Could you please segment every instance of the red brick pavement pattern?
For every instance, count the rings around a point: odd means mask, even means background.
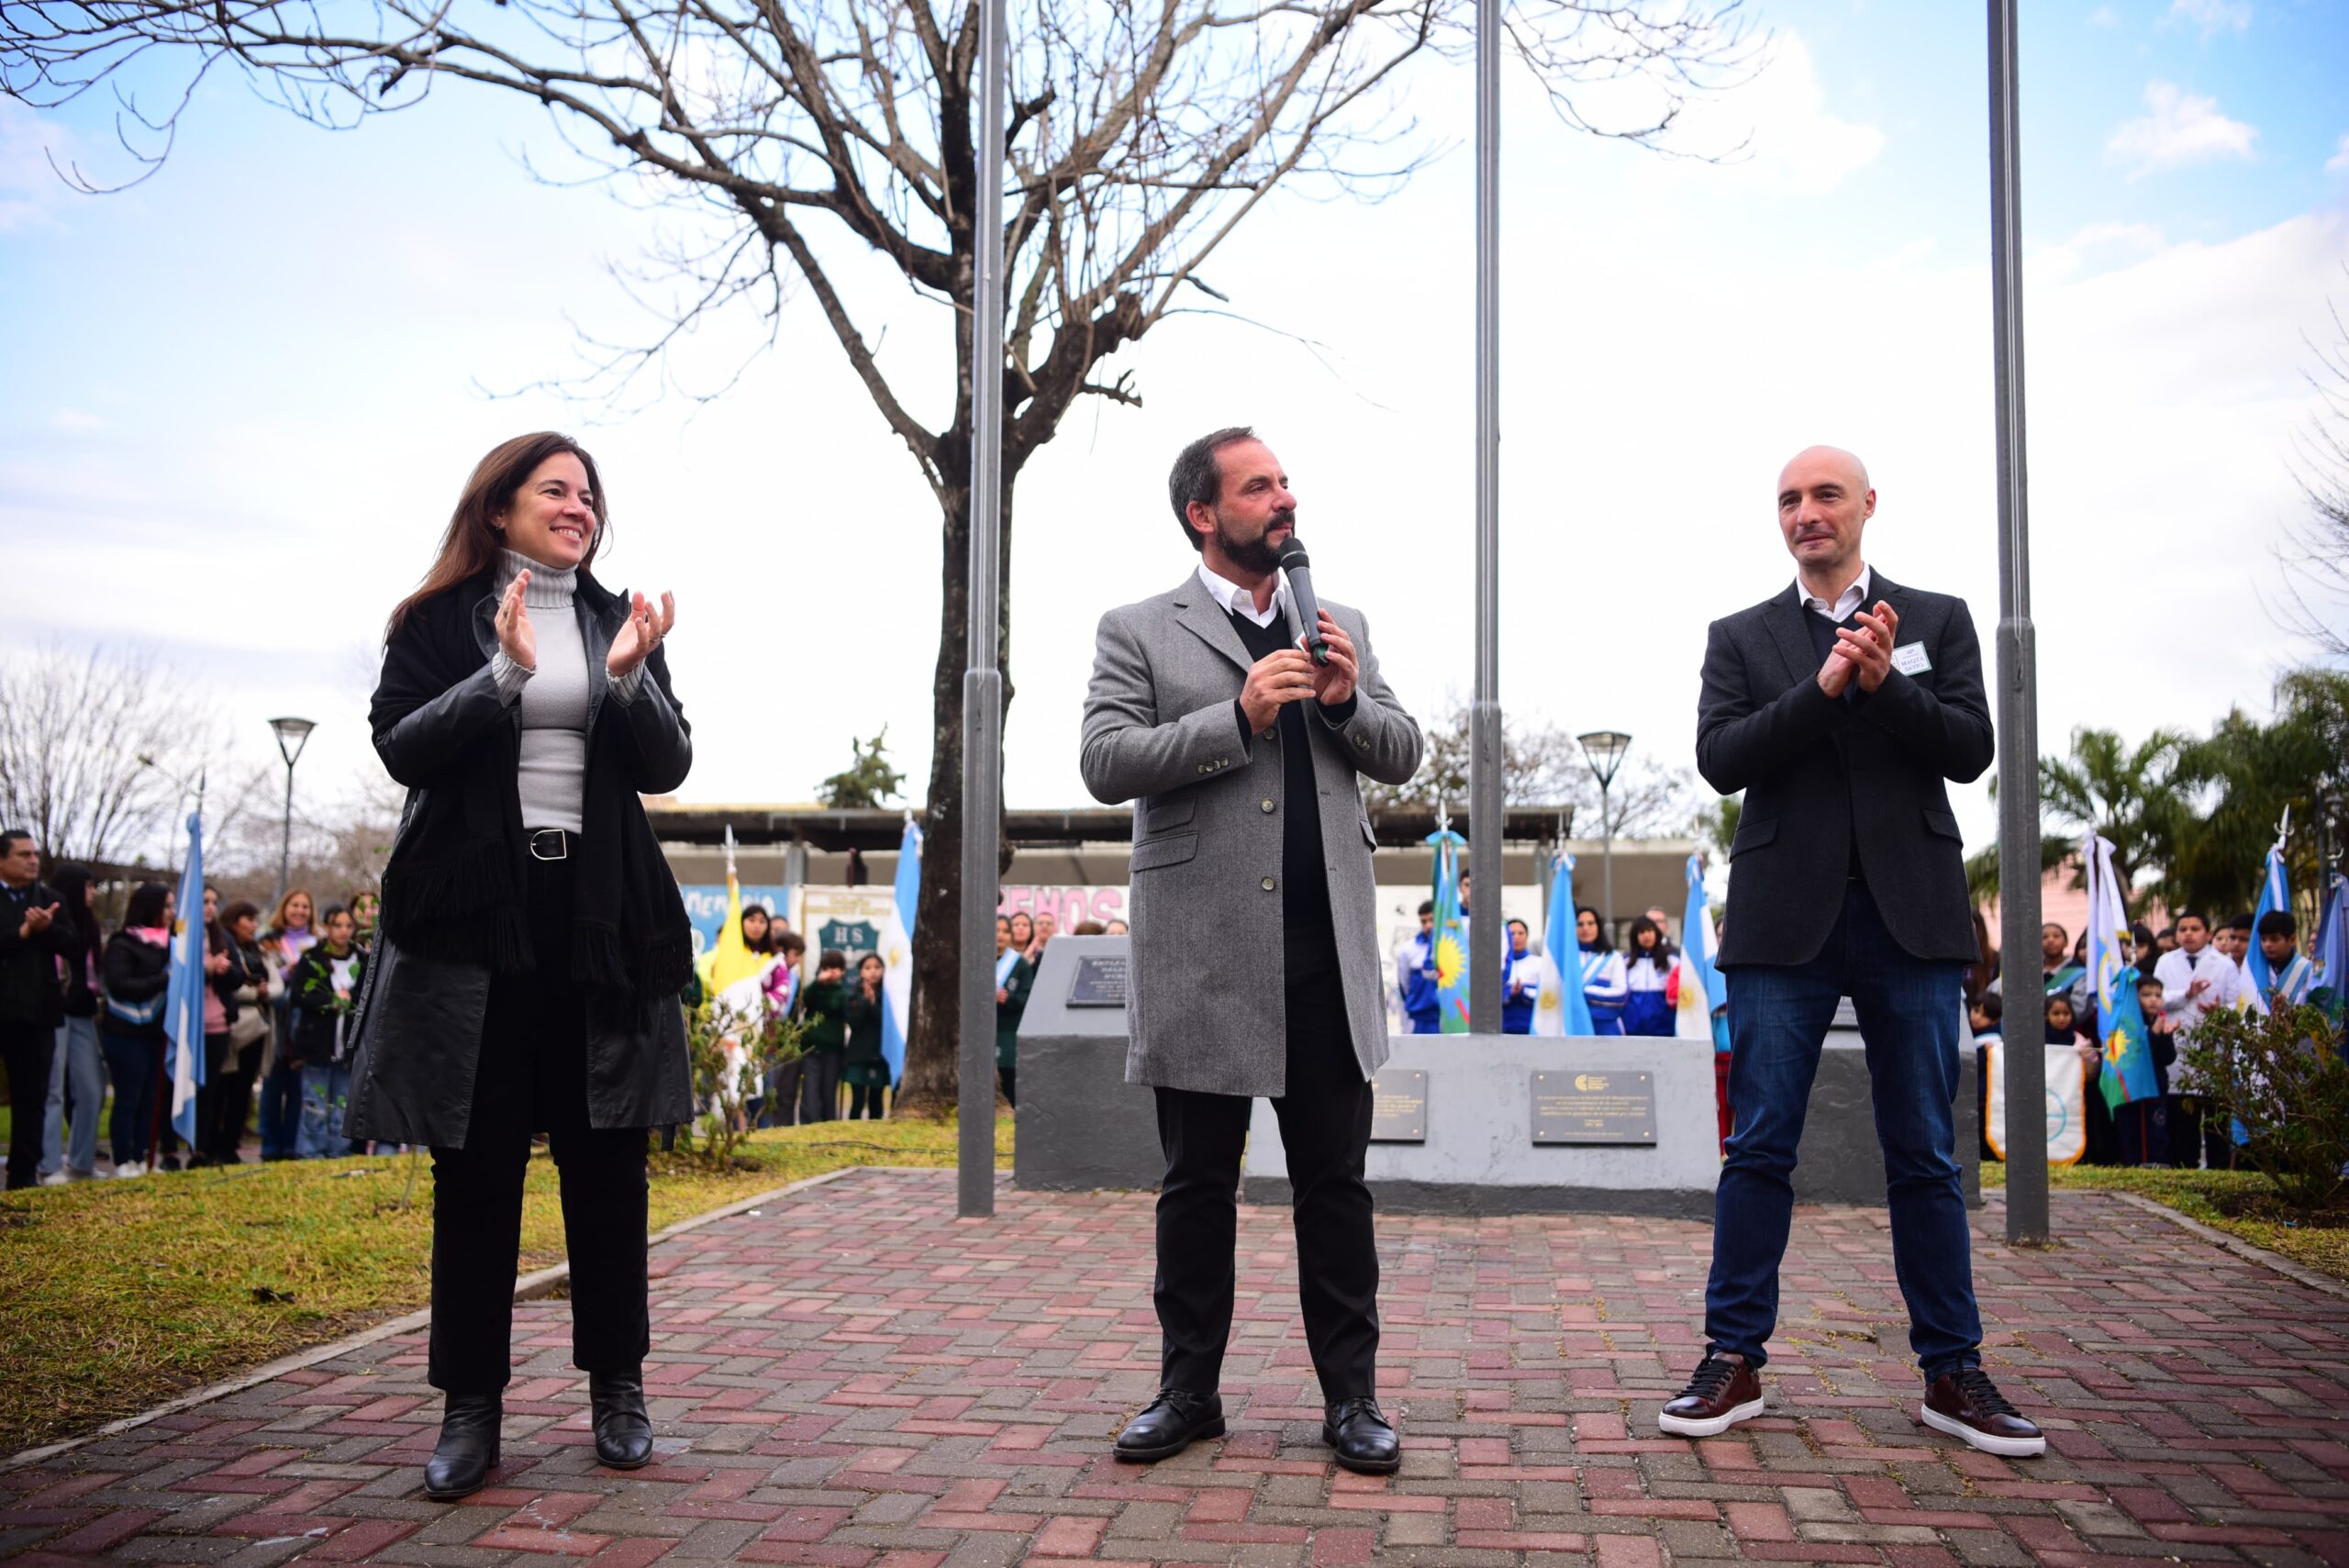
[[[1917,1390],[1881,1213],[1807,1208],[1798,1215],[1766,1417],[1703,1443],[1658,1438],[1653,1417],[1697,1354],[1709,1231],[1703,1224],[1589,1217],[1384,1219],[1385,1396],[1406,1441],[1402,1473],[1377,1480],[1335,1473],[1322,1446],[1283,1213],[1243,1211],[1241,1306],[1226,1381],[1231,1435],[1150,1470],[1108,1461],[1111,1433],[1155,1385],[1148,1195],[1005,1195],[992,1223],[954,1220],[952,1173],[870,1173],[702,1229],[655,1250],[654,1466],[626,1475],[596,1467],[562,1302],[521,1308],[502,1468],[490,1489],[458,1506],[428,1503],[417,1490],[437,1418],[418,1338],[394,1339],[0,1478],[0,1551],[20,1562],[554,1564],[678,1568],[720,1561],[862,1568],[1121,1562],[1326,1568],[1376,1562],[1646,1568],[1707,1560],[1890,1564],[1898,1568],[2177,1562],[2349,1565],[2349,1306],[2098,1195],[2057,1195],[2055,1251],[2007,1250],[1995,1207],[1976,1226],[1990,1363],[2019,1403],[2051,1428],[2053,1452],[2036,1462],[1978,1456],[1913,1422]]]

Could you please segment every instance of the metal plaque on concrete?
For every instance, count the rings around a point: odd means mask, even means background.
[[[1123,952],[1109,954],[1090,954],[1077,958],[1066,995],[1066,1006],[1073,1007],[1103,1007],[1126,1008],[1129,997],[1129,954]]]
[[[1657,1131],[1654,1082],[1652,1073],[1585,1070],[1540,1072],[1531,1073],[1531,1128],[1534,1143],[1655,1146]]]
[[[1390,1069],[1374,1075],[1374,1118],[1369,1138],[1373,1143],[1425,1143],[1427,1137],[1428,1117],[1428,1073]]]

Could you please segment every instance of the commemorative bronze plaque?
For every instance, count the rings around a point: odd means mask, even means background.
[[[1127,1007],[1129,995],[1129,955],[1124,953],[1085,955],[1077,959],[1065,1003],[1069,1007]]]
[[[1657,1139],[1653,1080],[1650,1073],[1585,1071],[1543,1071],[1531,1073],[1531,1133],[1536,1145],[1591,1144],[1653,1147]]]
[[[1374,1118],[1369,1137],[1371,1142],[1425,1143],[1427,1135],[1428,1075],[1426,1072],[1388,1069],[1374,1075]]]

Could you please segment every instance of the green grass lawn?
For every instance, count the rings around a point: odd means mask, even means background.
[[[411,1206],[398,1207],[411,1172],[406,1155],[239,1166],[19,1192],[0,1196],[0,1456],[84,1431],[195,1387],[424,1306],[428,1300],[432,1181],[429,1155],[417,1160]],[[833,1169],[863,1165],[952,1166],[957,1143],[954,1122],[862,1120],[754,1133],[744,1155],[757,1166],[721,1174],[678,1158],[655,1155],[649,1222],[655,1230],[729,1202]],[[523,1273],[560,1262],[564,1252],[555,1172],[542,1150],[530,1161],[523,1225]],[[1008,1163],[1012,1121],[997,1122],[997,1158]]]
[[[2255,1172],[2077,1166],[2051,1168],[2051,1187],[2061,1190],[2119,1190],[2143,1195],[2223,1232],[2272,1251],[2308,1268],[2349,1280],[2349,1209],[2337,1208],[2315,1217],[2296,1216],[2275,1198],[2272,1184]],[[2004,1186],[2006,1167],[1987,1160],[1981,1168],[1984,1187]]]

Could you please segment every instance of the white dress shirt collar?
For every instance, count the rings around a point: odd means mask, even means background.
[[[1831,606],[1810,593],[1798,575],[1795,584],[1799,603],[1804,608],[1838,623],[1844,621],[1866,604],[1871,585],[1872,570],[1864,563],[1859,574]]]
[[[1276,576],[1275,592],[1262,612],[1257,609],[1253,592],[1213,572],[1202,560],[1197,569],[1198,578],[1218,605],[1228,612],[1242,615],[1258,627],[1268,627],[1286,613],[1287,590],[1285,579]]]

